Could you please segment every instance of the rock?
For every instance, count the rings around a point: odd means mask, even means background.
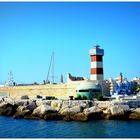
[[[21,96],[21,99],[29,99],[28,95],[23,95],[25,96]]]
[[[15,101],[10,98],[4,98],[4,102],[8,103],[12,105],[16,104],[15,103]]]
[[[59,113],[62,115],[74,115],[74,114],[82,112],[82,110],[83,110],[81,106],[75,106],[73,107],[67,107],[60,109]]]
[[[70,103],[72,102],[67,101],[63,101],[62,104],[62,108],[70,107]]]
[[[8,104],[6,102],[2,102],[1,104],[0,102],[0,108],[1,108],[6,105]]]
[[[44,115],[44,119],[47,120],[62,120],[63,119],[62,115],[61,115],[58,113],[48,113]]]
[[[45,100],[39,99],[33,100],[25,98],[23,99],[13,99],[8,97],[0,100],[0,115],[6,115],[10,116],[10,115],[16,118],[33,118],[49,120],[66,120],[71,121],[69,120],[81,121],[85,121],[104,118],[105,119],[136,119],[140,120],[140,108],[137,108],[140,106],[140,102],[139,100],[125,101],[99,101],[79,100]]]
[[[79,105],[79,101],[77,100],[64,100],[62,103],[62,108],[71,107],[78,106]]]
[[[137,119],[135,120],[140,120],[140,108],[138,108],[131,110],[131,113],[129,115],[129,119],[135,119],[133,120]]]
[[[25,102],[22,100],[16,100],[15,103],[17,106],[21,106],[19,105],[23,106]]]
[[[13,117],[16,118],[25,118],[31,115],[31,111],[24,106],[19,106],[16,110],[16,112]]]
[[[140,113],[140,108],[137,108],[132,111],[135,112]]]
[[[27,110],[25,106],[17,106],[19,107],[16,109],[17,112],[21,112],[25,110]]]
[[[43,102],[42,100],[38,99],[36,101],[36,105],[37,107],[41,105]]]
[[[110,114],[107,114],[107,118],[110,119],[127,119],[130,111],[129,108],[129,106],[127,105],[113,105],[115,106],[111,106],[110,109]]]
[[[52,108],[52,107],[45,104],[43,104],[41,105],[35,109],[34,110],[32,114],[32,116],[37,116],[42,118],[45,114],[50,113],[56,113],[57,111]]]
[[[111,115],[111,113],[110,108],[105,109],[107,110],[103,110],[102,118],[107,119],[109,119]]]
[[[69,107],[63,107],[65,108],[61,108],[59,112],[61,115],[67,115],[71,113],[71,111]]]
[[[58,111],[61,109],[62,105],[62,100],[52,100],[51,103],[51,107]]]
[[[110,108],[105,109],[107,110],[103,110],[103,114],[111,114]]]
[[[72,120],[70,116],[71,115],[65,115],[64,117],[63,115],[63,120],[67,121],[71,121]]]
[[[83,112],[89,113],[102,112],[102,111],[99,107],[95,106],[91,107],[86,109],[85,108]]]
[[[1,104],[4,100],[4,98],[0,98],[0,102]]]
[[[84,110],[83,112],[87,115],[88,120],[101,119],[102,117],[103,112],[99,107],[95,106],[93,106],[93,107],[85,109]]]
[[[9,104],[11,103],[2,102],[0,105],[0,115],[5,115],[9,116],[14,114],[16,110],[17,106],[15,105]]]
[[[34,102],[31,102],[30,104],[25,107],[32,112],[37,106],[36,105]]]
[[[135,112],[136,113],[130,113],[129,118],[131,120],[140,120],[140,114]]]
[[[80,99],[78,104],[85,109],[85,108],[89,108],[89,107],[93,106],[93,102],[88,100],[83,101],[81,100]]]
[[[30,102],[32,102],[27,99],[16,99],[15,102],[16,105],[18,106],[22,105],[20,106],[25,106],[29,104]]]
[[[111,103],[110,101],[96,101],[94,104],[96,103],[99,108],[103,110],[108,109],[106,108],[110,108],[108,107],[112,104]]]
[[[114,105],[116,106],[111,106],[110,109],[112,115],[124,115],[125,113],[125,112],[129,111],[129,106],[127,105]]]
[[[63,120],[67,120],[68,121],[73,120],[73,115],[78,114],[76,113],[81,113],[83,109],[82,108],[81,106],[75,106],[73,107],[67,107],[60,109],[59,113],[62,117],[63,115]]]
[[[63,101],[63,104],[66,105],[71,106],[72,107],[75,103],[76,102],[78,101],[73,102],[75,101],[67,100],[67,101]]]
[[[0,102],[0,104],[4,101],[1,99]]]
[[[43,102],[42,100],[43,104],[45,104],[51,106],[51,102],[54,100],[43,100]]]
[[[87,115],[84,113],[78,113],[72,116],[70,116],[71,119],[77,121],[87,121],[88,119]]]
[[[41,106],[39,105],[45,104],[51,106],[51,104],[52,100],[47,100],[37,99],[36,102],[36,106]]]
[[[81,101],[75,100],[71,101],[70,99],[69,101],[69,106],[74,107],[74,106],[78,106],[80,102]]]

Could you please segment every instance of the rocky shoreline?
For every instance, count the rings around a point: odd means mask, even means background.
[[[12,99],[8,97],[5,97],[0,99],[0,115],[12,116],[12,117],[16,118],[35,119],[56,120],[77,121],[86,121],[100,119],[111,119],[116,120],[114,119],[123,120],[133,120],[131,119],[139,120],[140,118],[140,100],[120,101],[121,100],[105,101],[101,101],[81,100],[53,100],[33,99]]]

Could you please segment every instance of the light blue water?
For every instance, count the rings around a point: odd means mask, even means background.
[[[140,138],[140,121],[124,121],[102,120],[86,122],[79,122],[73,121],[69,122],[65,121],[54,121],[36,120],[16,119],[14,119],[10,117],[0,116],[0,138]]]

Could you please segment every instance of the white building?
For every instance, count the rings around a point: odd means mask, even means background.
[[[111,78],[109,79],[110,87],[109,85],[110,90],[110,94],[111,96],[116,95],[128,95],[132,94],[133,81],[132,83],[130,80],[130,82],[125,78],[123,76],[121,72],[120,75],[116,78],[114,80]]]

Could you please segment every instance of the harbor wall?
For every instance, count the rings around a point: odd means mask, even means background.
[[[76,88],[78,85],[78,83],[72,83],[74,84],[70,83],[72,84],[55,84],[39,85],[26,86],[22,86],[6,87],[2,87],[0,88],[0,92],[4,92],[8,93],[9,96],[16,98],[23,96],[23,95],[34,96],[38,95],[43,96],[55,96],[56,98],[63,99],[61,98],[66,99],[70,97],[68,96],[72,96],[76,97]]]
[[[0,93],[3,92],[9,93],[8,94],[8,95],[15,98],[19,98],[24,95],[33,96],[39,95],[42,96],[54,96],[59,99],[68,99],[70,95],[71,96],[77,97],[76,96],[76,90],[77,86],[81,84],[84,81],[73,81],[68,83],[54,84],[38,85],[22,86],[5,87],[0,87]],[[110,86],[104,81],[100,82],[100,83],[102,86],[102,92],[105,96],[106,95],[109,93],[108,87]],[[94,82],[96,83],[96,81],[91,81]]]

